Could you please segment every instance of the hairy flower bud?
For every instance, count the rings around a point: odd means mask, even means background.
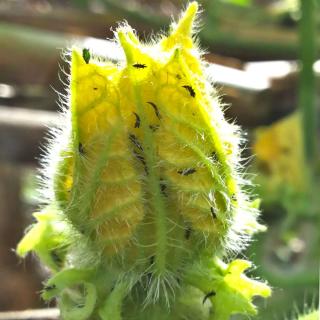
[[[150,44],[141,43],[132,29],[124,24],[117,29],[116,36],[125,53],[126,62],[118,64],[110,61],[103,61],[91,54],[90,49],[71,49],[70,106],[66,113],[65,121],[69,122],[55,140],[57,160],[53,159],[46,189],[51,190],[48,206],[67,226],[60,246],[69,245],[61,271],[49,281],[44,295],[47,299],[57,295],[61,297],[61,309],[66,319],[86,319],[99,308],[98,314],[103,319],[119,319],[121,304],[133,287],[140,295],[132,298],[138,306],[147,306],[152,302],[172,306],[175,300],[189,284],[196,287],[190,272],[196,263],[217,256],[222,257],[231,251],[239,252],[253,233],[262,227],[256,222],[257,210],[242,187],[247,183],[240,170],[240,135],[238,127],[226,121],[216,92],[204,74],[205,64],[193,39],[194,21],[198,6],[193,1],[177,24],[173,25],[171,33]],[[86,310],[82,317],[69,306],[71,299],[63,289],[80,283],[86,293],[81,303]],[[264,293],[252,291],[243,299],[250,301],[254,294],[268,295],[268,288],[262,284]],[[137,310],[137,319],[142,319],[141,308]],[[176,304],[172,312],[182,312]],[[66,143],[61,143],[61,136],[66,137]],[[254,309],[250,304],[249,313]],[[30,249],[38,250],[30,245]]]

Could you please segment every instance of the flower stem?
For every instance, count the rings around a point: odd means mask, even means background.
[[[313,0],[300,0],[301,15],[300,26],[300,53],[301,65],[299,89],[299,105],[302,115],[302,125],[304,137],[305,150],[306,158],[310,164],[314,164],[316,152],[316,132],[317,124],[316,120],[317,116],[316,112],[315,97],[316,88],[315,75],[313,70],[313,66],[316,56],[316,43],[315,39],[316,23],[315,14],[316,10],[315,5]]]

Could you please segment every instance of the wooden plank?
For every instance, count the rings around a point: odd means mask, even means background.
[[[60,115],[55,112],[36,110],[17,108],[2,106],[0,108],[0,162],[21,163],[29,164],[34,163],[36,158],[40,157],[40,145],[44,143],[45,134],[49,127],[59,124]]]
[[[0,312],[0,320],[55,320],[59,319],[59,310],[56,308],[49,308],[47,309],[36,309],[32,310],[16,311],[4,312]]]
[[[21,127],[26,129],[34,128],[38,128],[49,127],[53,125],[58,125],[61,117],[58,113],[49,111],[27,109],[5,106],[0,106],[0,126],[8,126]]]

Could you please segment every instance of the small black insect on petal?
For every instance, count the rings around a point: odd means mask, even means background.
[[[134,66],[133,67],[137,68],[138,69],[142,69],[147,67],[146,64],[136,63],[132,65]]]
[[[217,161],[218,159],[218,157],[216,151],[212,151],[211,156],[210,154],[210,158],[214,161]]]
[[[213,207],[210,207],[211,214],[214,219],[218,218],[217,217],[215,210]]]
[[[190,96],[194,98],[196,94],[195,93],[194,89],[192,87],[188,85],[183,85],[185,86],[181,86],[184,88],[189,92]]]
[[[78,146],[78,150],[80,155],[83,156],[85,153],[85,151],[82,143],[80,142]]]
[[[139,115],[137,113],[133,112],[136,118],[136,119],[135,123],[134,128],[139,128],[140,126],[140,121],[141,123]]]
[[[138,139],[134,134],[129,134],[129,139],[139,150],[143,151],[143,148]]]
[[[63,261],[63,260],[59,254],[58,254],[57,250],[51,250],[50,253],[50,255],[55,264],[60,267],[61,265],[62,267]]]
[[[231,196],[231,200],[234,201],[238,200],[237,199],[236,194],[232,194]]]
[[[177,173],[184,176],[190,175],[196,172],[196,169],[192,168],[187,168],[189,169],[178,170]]]
[[[83,58],[87,65],[89,63],[91,56],[89,49],[84,48],[82,51],[82,56]]]
[[[159,125],[149,125],[150,130],[152,130],[154,132],[158,130],[159,129]]]
[[[210,291],[212,292],[207,293],[203,299],[202,303],[204,304],[208,298],[212,297],[216,295],[216,292],[214,291]]]
[[[190,239],[192,233],[192,229],[189,225],[185,230],[185,239],[188,240]]]
[[[143,165],[147,165],[146,164],[144,157],[136,151],[134,150],[133,152],[135,157],[140,161],[141,161]]]
[[[136,159],[140,161],[144,167],[144,169],[147,176],[148,174],[148,166],[147,168],[146,162],[144,158],[140,153],[135,150],[133,150],[133,153]]]
[[[165,183],[161,178],[160,182],[160,186],[161,192],[163,195],[163,196],[167,197],[168,196],[166,192],[167,185]]]
[[[161,119],[161,116],[157,107],[156,104],[150,101],[147,102],[147,103],[152,106],[156,115],[159,120]]]
[[[52,285],[48,285],[44,287],[45,292],[46,291],[50,291],[56,289],[56,285],[54,284]]]
[[[140,153],[143,152],[143,148],[137,137],[133,134],[129,134],[129,139],[138,150],[133,150],[133,153],[136,159],[137,159],[143,164],[145,171],[146,175],[148,175],[148,168],[146,164],[146,162],[144,156]]]

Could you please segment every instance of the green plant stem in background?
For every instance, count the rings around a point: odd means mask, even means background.
[[[310,164],[314,163],[316,152],[316,125],[317,127],[316,118],[317,118],[315,100],[315,77],[313,69],[313,65],[316,57],[316,41],[315,34],[316,28],[315,9],[315,4],[313,0],[300,0],[301,15],[300,26],[300,50],[301,68],[299,90],[299,107],[302,113],[303,128],[306,157]]]

